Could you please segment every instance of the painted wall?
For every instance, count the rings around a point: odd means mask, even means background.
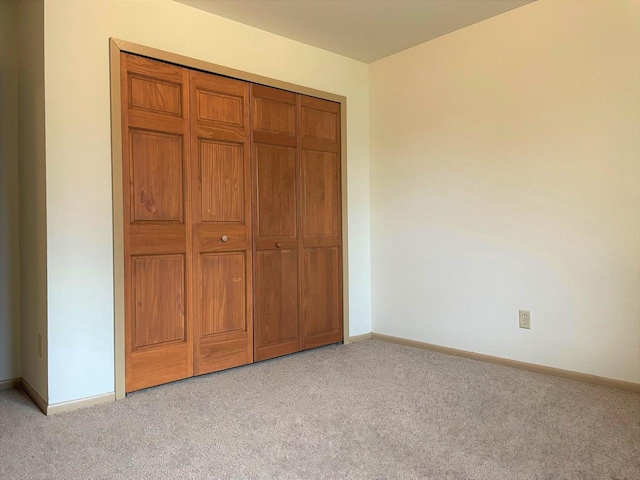
[[[111,159],[108,38],[114,37],[292,83],[346,96],[348,104],[348,194],[350,298],[350,336],[370,332],[369,201],[368,151],[369,147],[368,68],[365,64],[206,13],[173,1],[102,1],[98,2],[49,0],[45,5],[45,42],[47,157],[47,175],[49,335],[49,403],[55,403],[114,391]]]
[[[371,145],[371,195],[373,331],[456,348],[639,383],[640,379],[640,2],[632,1],[541,0],[371,64],[370,68]],[[518,329],[518,309],[531,309],[532,330]]]
[[[42,0],[18,1],[19,7],[18,107],[19,190],[20,260],[21,361],[22,365],[22,376],[45,401],[48,395],[47,352],[47,292],[46,253],[47,241],[45,153],[44,46],[44,4]],[[39,343],[39,335],[42,339],[41,349]]]
[[[20,361],[19,276],[20,261],[19,256],[18,165],[18,137],[17,120],[18,114],[17,103],[18,85],[17,48],[18,3],[14,0],[0,1],[0,381],[21,377]]]

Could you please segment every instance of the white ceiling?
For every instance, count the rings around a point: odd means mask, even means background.
[[[301,42],[368,63],[529,3],[535,0],[175,0],[187,5]]]

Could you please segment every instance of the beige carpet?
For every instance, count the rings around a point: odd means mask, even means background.
[[[384,479],[640,479],[640,395],[373,340],[345,346],[337,345],[143,391],[129,396],[126,400],[50,417],[43,416],[22,392],[15,390],[0,393],[0,479],[203,479],[207,478]]]

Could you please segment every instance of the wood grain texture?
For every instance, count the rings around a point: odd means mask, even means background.
[[[292,93],[257,85],[251,85],[252,125],[252,153],[254,181],[253,197],[255,274],[255,302],[254,306],[255,336],[254,359],[258,361],[302,350],[302,342],[299,309],[300,302],[299,219],[299,141],[298,96]]]
[[[301,307],[303,338],[303,348],[307,349],[338,342],[343,340],[343,300],[342,265],[340,131],[340,109],[337,103],[300,95],[300,114],[301,133],[300,137],[301,181],[300,201],[302,206],[300,222],[302,226],[301,241]]]
[[[191,376],[193,372],[191,317],[191,244],[189,187],[190,181],[188,147],[189,143],[188,78],[186,69],[122,52],[120,56],[122,132],[122,172],[124,223],[125,388],[128,392]]]
[[[302,165],[303,199],[303,234],[305,238],[311,236],[321,236],[338,237],[339,233],[340,203],[340,176],[338,155],[333,153],[320,152],[303,150],[301,155]]]
[[[322,248],[302,249],[302,260],[302,317],[304,348],[306,349],[337,342],[342,341],[342,301],[340,275],[341,260],[339,247]]]
[[[125,223],[125,311],[134,324],[125,325],[127,392],[191,375],[210,372],[342,340],[342,276],[340,142],[340,110],[337,104],[280,90],[195,71],[123,53],[121,57],[122,80],[124,209],[131,221]]]
[[[255,326],[256,360],[263,360],[274,356],[300,351],[300,334],[298,308],[298,255],[297,250],[265,250],[256,252],[256,285]]]
[[[130,195],[132,207],[131,216],[131,221],[170,221],[183,222],[183,200],[184,196],[183,187],[183,150],[182,137],[178,135],[171,135],[130,129],[131,161],[131,176],[132,182]]]
[[[235,126],[242,127],[243,125],[245,107],[243,97],[236,95],[228,95],[201,89],[197,91],[197,120],[200,122],[207,122],[207,121],[224,123]]]
[[[223,143],[206,140],[199,140],[198,146],[200,166],[199,178],[201,182],[201,202],[202,222],[243,222],[245,202],[244,179],[245,175],[244,166],[244,145]]]
[[[245,254],[241,252],[224,253],[206,254],[201,256],[202,304],[202,309],[201,336],[246,330],[246,297],[247,291]]]
[[[307,107],[302,107],[302,120],[301,122],[302,134],[304,138],[312,138],[335,143],[339,133],[337,128],[338,120],[338,114]]]
[[[181,84],[170,83],[162,81],[156,78],[144,77],[133,74],[128,76],[129,98],[129,107],[132,109],[138,109],[149,110],[157,113],[177,116],[181,116],[182,112],[182,99]]]
[[[165,255],[161,256],[145,256],[133,257],[132,269],[134,309],[133,350],[175,341],[184,341],[186,329],[185,304],[185,260],[184,255]]]
[[[258,196],[257,200],[257,211],[256,220],[259,237],[297,237],[297,213],[296,150],[291,148],[258,144],[253,147],[256,168]]]
[[[251,185],[249,101],[249,85],[245,82],[200,72],[190,71],[191,108],[194,113],[191,118],[191,157],[198,160],[192,163],[192,177],[197,180],[192,185],[194,309],[194,373],[198,375],[253,362],[253,282],[251,236]]]
[[[295,105],[284,105],[281,103],[261,98],[255,98],[254,111],[254,129],[262,131],[291,135],[295,135]]]
[[[297,124],[296,113],[297,98],[294,93],[263,86],[259,85],[252,85],[252,95],[251,99],[252,109],[252,124],[254,132],[265,132],[283,136],[295,137],[297,133],[296,122]]]

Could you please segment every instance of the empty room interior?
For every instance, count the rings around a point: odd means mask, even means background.
[[[640,479],[640,0],[0,0],[0,479],[263,478],[320,479]]]

